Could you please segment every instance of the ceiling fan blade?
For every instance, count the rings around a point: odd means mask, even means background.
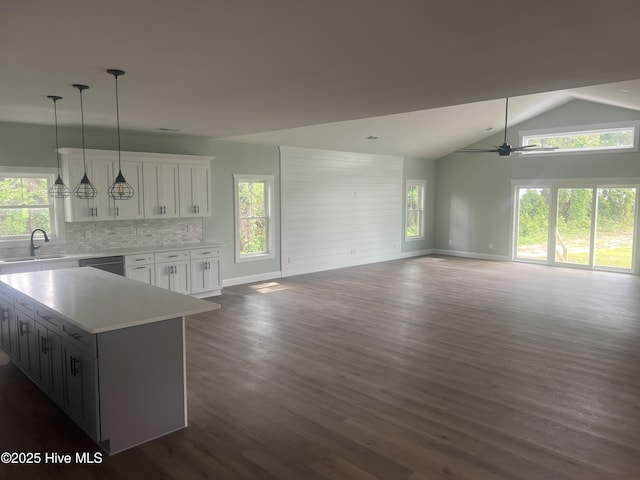
[[[461,149],[456,151],[456,152],[461,153],[494,153],[500,151],[496,148],[489,149],[471,148],[464,148],[466,149]]]
[[[512,147],[511,151],[524,151],[531,152],[536,151],[540,152],[545,151],[552,151],[557,150],[557,147],[538,147],[534,144],[530,145],[529,145],[518,147]]]

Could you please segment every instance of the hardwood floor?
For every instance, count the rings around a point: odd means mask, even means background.
[[[640,478],[640,277],[533,265],[428,256],[292,277],[259,284],[224,288],[222,297],[212,298],[223,306],[219,311],[192,317],[187,322],[189,428],[91,465],[47,466],[0,466],[0,479],[306,479],[329,480],[338,479],[599,480]],[[0,360],[0,450],[68,453],[97,451],[97,447],[3,356]]]

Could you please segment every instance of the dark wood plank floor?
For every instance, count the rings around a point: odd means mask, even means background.
[[[640,280],[637,276],[445,257],[421,257],[287,278],[275,282],[226,288],[216,299],[223,309],[187,320],[189,428],[106,459],[101,465],[43,466],[0,466],[0,479],[284,479],[342,479],[595,480],[640,479]],[[98,449],[3,356],[0,361],[0,450],[72,453]]]

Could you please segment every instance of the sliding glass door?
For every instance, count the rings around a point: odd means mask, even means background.
[[[634,269],[634,248],[636,237],[637,186],[614,185],[610,186],[581,186],[559,185],[555,186],[516,186],[515,243],[514,260],[588,268],[629,271]]]
[[[633,269],[633,253],[636,212],[636,198],[637,188],[633,187],[629,188],[604,187],[597,189],[597,209],[595,235],[594,266],[599,267]]]

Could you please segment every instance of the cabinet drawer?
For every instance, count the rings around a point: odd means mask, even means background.
[[[189,260],[189,250],[181,250],[179,251],[175,251],[163,252],[155,253],[155,262],[168,262],[185,260]]]
[[[52,312],[45,308],[36,305],[35,312],[35,316],[36,320],[50,329],[57,332],[61,330],[64,320],[60,318]]]
[[[211,247],[209,248],[203,248],[195,249],[191,250],[191,259],[205,258],[212,257],[220,257],[220,247]]]
[[[125,256],[125,265],[128,269],[128,267],[134,267],[138,265],[146,265],[154,263],[154,253],[145,253],[143,254],[133,255],[129,255]]]
[[[30,298],[16,293],[15,298],[15,307],[21,310],[28,315],[33,316],[35,311],[35,307],[33,302]]]
[[[95,359],[97,356],[97,342],[95,334],[91,334],[73,325],[66,321],[63,321],[60,331],[62,340],[90,355]]]

